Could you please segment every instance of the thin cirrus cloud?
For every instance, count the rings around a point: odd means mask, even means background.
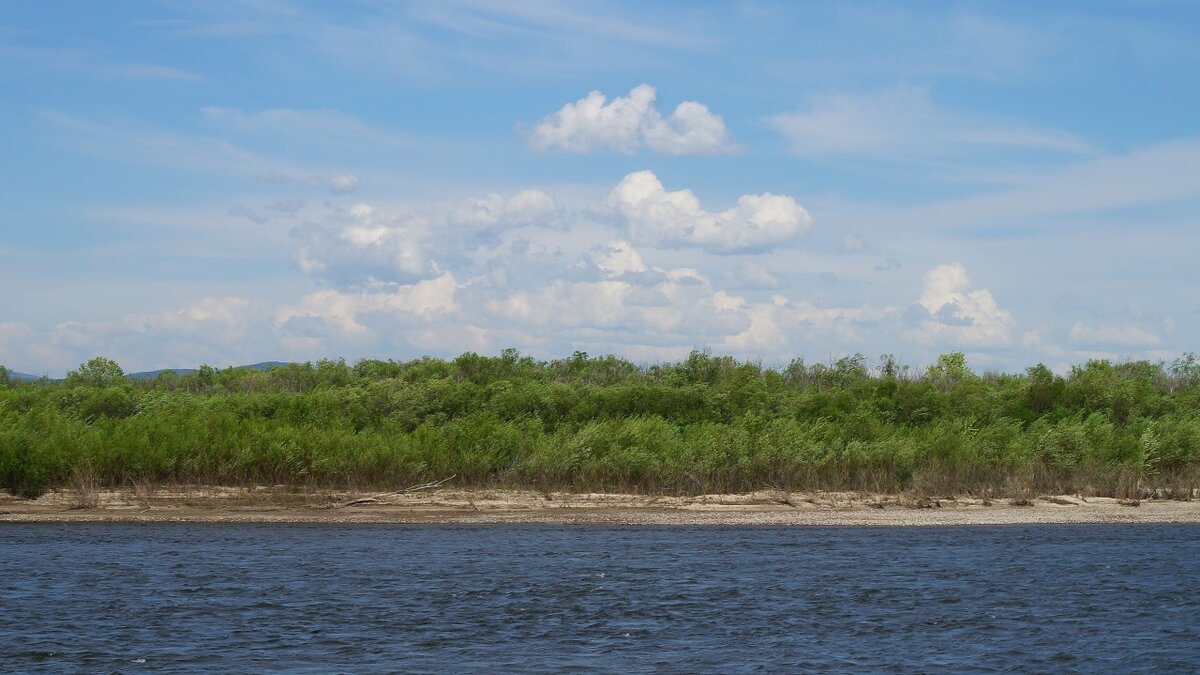
[[[793,154],[812,157],[840,155],[906,161],[959,155],[983,148],[1046,152],[1069,155],[1095,154],[1095,149],[1072,134],[1029,127],[981,116],[956,112],[937,105],[932,99],[929,88],[900,85],[889,89],[865,94],[832,93],[813,97],[801,110],[771,116],[768,123],[787,139]]]
[[[161,64],[130,62],[114,60],[106,54],[89,49],[58,47],[34,47],[0,43],[0,55],[47,69],[94,74],[100,76],[155,81],[199,82],[205,80],[201,75],[184,69]]]
[[[331,172],[319,165],[285,160],[244,148],[221,135],[208,136],[180,133],[144,123],[125,121],[99,121],[81,118],[53,110],[44,110],[37,115],[39,121],[53,131],[54,143],[82,153],[134,163],[161,166],[169,169],[237,176],[249,176],[274,182],[295,183],[324,188],[337,194],[352,191],[357,185],[357,177],[344,172]]]
[[[1113,346],[1129,348],[1154,347],[1162,344],[1162,339],[1155,333],[1142,327],[1131,325],[1090,325],[1078,322],[1070,328],[1068,335],[1072,343],[1087,346]]]
[[[363,148],[394,150],[411,149],[415,141],[404,134],[375,127],[353,116],[333,110],[310,110],[277,108],[253,111],[205,105],[201,110],[202,117],[214,127],[224,132],[264,139],[272,139],[292,143],[302,138],[307,148],[317,145],[325,147]]]
[[[608,3],[558,3],[476,0],[429,3],[358,3],[350,10],[284,0],[271,2],[181,4],[175,7],[178,19],[142,21],[146,26],[176,38],[256,41],[264,37],[284,37],[301,52],[315,52],[325,62],[359,73],[382,72],[426,79],[452,77],[459,68],[477,68],[503,74],[613,69],[614,64],[641,64],[649,54],[705,48],[717,42],[690,22],[681,22],[673,11],[669,17],[655,17],[661,11],[641,5],[626,10]],[[431,34],[448,34],[457,40],[431,39]]]
[[[1054,170],[1030,175],[1013,183],[1009,189],[925,205],[911,210],[906,217],[941,224],[959,224],[986,221],[1002,213],[1006,220],[1099,211],[1152,204],[1165,204],[1192,199],[1200,192],[1200,172],[1194,168],[1200,165],[1200,136],[1169,140],[1136,149],[1124,154],[1088,158]]]
[[[657,90],[649,84],[636,86],[626,97],[615,97],[609,102],[603,93],[594,90],[583,98],[565,105],[536,124],[526,137],[531,147],[538,152],[553,150],[582,154],[605,150],[633,154],[643,148],[665,155],[713,155],[738,153],[739,148],[731,139],[723,118],[712,112],[703,104],[693,101],[682,101],[669,116],[663,116],[656,107]]]

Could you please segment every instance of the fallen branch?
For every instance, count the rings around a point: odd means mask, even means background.
[[[398,494],[423,490],[438,487],[447,482],[455,478],[456,474],[449,477],[436,481],[422,484],[410,487],[395,493],[389,493],[392,494]]]
[[[398,491],[385,493],[359,498],[340,504],[335,505],[334,508],[340,508],[367,503],[375,503],[385,498],[418,491],[436,488],[455,478],[457,473],[449,477],[436,481],[411,486]]]

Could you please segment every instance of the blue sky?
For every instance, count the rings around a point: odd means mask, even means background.
[[[1092,358],[1169,360],[1200,347],[1200,265],[1200,4],[1184,2],[710,3],[391,2],[299,3],[289,1],[52,3],[14,1],[0,9],[0,362],[17,371],[60,375],[93,355],[109,355],[130,369],[287,359],[441,356],[514,347],[539,357],[612,352],[645,362],[679,358],[695,347],[778,363],[891,353],[916,366],[961,349],[977,369],[1018,370],[1041,361],[1060,371]]]

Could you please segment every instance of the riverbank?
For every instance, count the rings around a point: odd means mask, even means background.
[[[770,490],[751,493],[684,496],[447,489],[394,493],[304,492],[278,487],[238,488],[187,486],[168,489],[68,491],[52,492],[33,500],[0,495],[0,522],[164,522],[338,524],[374,523],[419,524],[744,525],[871,526],[934,526],[1015,524],[1122,523],[1200,523],[1200,501],[1154,500],[1135,501],[1065,495],[1025,499],[933,498],[904,495],[871,495],[827,492],[807,494]]]

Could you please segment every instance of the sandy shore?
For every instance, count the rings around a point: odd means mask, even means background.
[[[868,495],[845,493],[791,493],[768,491],[736,495],[706,495],[685,497],[614,494],[551,493],[527,491],[442,489],[405,493],[294,492],[280,487],[250,488],[180,487],[169,489],[49,493],[33,501],[0,494],[0,522],[154,522],[344,524],[361,523],[453,524],[706,525],[912,526],[1063,523],[1200,523],[1200,501],[1144,500],[1138,503],[1098,497],[1046,496],[1023,503],[1004,499],[991,501],[969,498],[917,498],[901,495]]]

